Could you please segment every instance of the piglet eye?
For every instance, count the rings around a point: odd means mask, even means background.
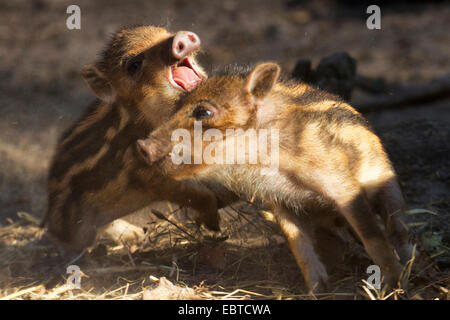
[[[200,105],[195,108],[192,113],[192,117],[193,117],[197,120],[199,120],[211,117],[213,115],[213,111],[205,107]]]
[[[133,60],[128,64],[127,69],[128,73],[132,75],[133,74],[137,72],[140,68],[142,64],[142,60]]]

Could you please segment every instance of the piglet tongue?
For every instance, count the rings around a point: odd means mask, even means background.
[[[183,66],[181,66],[172,69],[172,75],[174,82],[178,84],[180,86],[187,91],[191,91],[192,90],[201,83],[202,80],[191,68]]]

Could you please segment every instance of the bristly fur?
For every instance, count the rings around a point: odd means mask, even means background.
[[[136,140],[141,137],[147,135],[158,125],[164,123],[175,110],[175,103],[182,92],[169,84],[167,73],[177,62],[172,56],[170,39],[175,36],[165,29],[151,26],[142,26],[133,28],[125,27],[115,33],[97,63],[85,67],[83,75],[87,83],[99,98],[70,129],[65,132],[60,139],[49,171],[48,188],[48,209],[42,224],[48,227],[49,234],[70,249],[80,251],[93,243],[99,228],[118,218],[147,206],[154,201],[171,201],[183,206],[189,206],[199,211],[198,223],[203,223],[211,228],[218,228],[217,203],[215,195],[209,190],[198,184],[179,182],[166,178],[157,167],[150,167],[145,164],[136,147]],[[124,58],[137,53],[142,54],[143,66],[138,75],[130,73],[120,65]]]
[[[158,161],[166,174],[180,180],[194,178],[201,181],[218,182],[230,190],[248,199],[259,198],[270,206],[311,289],[323,290],[327,280],[327,274],[313,244],[323,248],[334,248],[333,243],[323,243],[334,230],[335,217],[345,220],[361,239],[369,255],[381,268],[387,282],[394,286],[399,279],[402,268],[393,251],[394,246],[404,264],[410,257],[412,247],[409,243],[408,230],[401,221],[398,214],[403,208],[403,200],[395,173],[380,141],[361,114],[337,97],[302,83],[279,81],[280,67],[273,62],[256,65],[250,72],[245,68],[231,66],[226,74],[213,76],[189,94],[183,97],[180,108],[173,118],[153,132],[148,139],[141,141],[142,148],[151,161]],[[227,133],[227,129],[250,129],[279,130],[278,166],[273,167],[260,162],[253,164],[234,164],[200,163],[175,165],[167,155],[174,144],[169,133],[176,129],[187,129],[192,135],[188,145],[193,146],[195,112],[197,108],[209,110],[209,114],[201,119],[203,129],[213,128],[222,133],[225,141],[202,141],[202,150],[220,148],[237,136]],[[245,149],[237,152],[244,154],[250,153],[249,144],[259,144],[258,136],[247,136],[251,142],[244,143]],[[382,218],[387,233],[378,225],[377,215]]]

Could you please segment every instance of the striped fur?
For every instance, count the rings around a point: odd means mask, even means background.
[[[379,139],[370,128],[366,120],[353,108],[336,97],[302,83],[278,82],[279,68],[275,63],[258,64],[248,75],[228,75],[212,77],[183,99],[181,108],[171,120],[153,132],[148,139],[139,143],[150,156],[148,161],[158,161],[167,174],[177,179],[195,178],[201,181],[214,181],[247,198],[257,197],[270,205],[310,288],[319,291],[324,289],[327,281],[327,274],[320,259],[316,254],[314,246],[325,238],[331,239],[329,230],[334,227],[334,222],[327,227],[328,221],[335,221],[334,217],[343,218],[359,237],[373,261],[380,266],[387,282],[394,286],[399,279],[402,267],[394,252],[394,247],[404,264],[411,256],[411,246],[408,241],[408,230],[398,217],[403,208],[403,200],[394,171]],[[226,130],[231,128],[252,129],[278,129],[280,135],[279,168],[266,168],[265,174],[261,174],[262,164],[196,164],[174,165],[166,155],[171,149],[170,132],[179,128],[190,130],[193,138],[194,112],[199,107],[209,109],[210,115],[202,119],[203,128],[214,128],[220,130],[225,136]],[[203,149],[213,144],[220,146],[226,142],[203,142]],[[377,222],[377,214],[382,218],[388,236]],[[316,216],[317,210],[323,213]]]
[[[124,29],[115,34],[98,62],[84,69],[83,76],[93,91],[100,98],[87,111],[61,138],[57,146],[49,173],[48,192],[48,209],[42,225],[47,226],[49,234],[68,248],[79,251],[92,244],[99,228],[114,220],[144,207],[155,201],[172,201],[183,206],[187,205],[199,211],[198,223],[204,223],[212,229],[218,229],[217,200],[213,193],[199,184],[177,181],[164,177],[157,167],[148,167],[137,153],[136,140],[147,135],[158,125],[166,121],[171,114],[175,112],[176,102],[182,92],[172,87],[167,80],[168,69],[177,62],[170,57],[169,49],[173,35],[164,29],[150,26],[143,26],[138,28]],[[142,57],[142,65],[138,72],[131,74],[126,67],[137,56]]]

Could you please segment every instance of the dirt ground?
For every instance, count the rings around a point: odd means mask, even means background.
[[[164,213],[173,221],[184,221],[183,231],[166,221],[157,219],[149,213],[146,241],[133,247],[123,247],[104,240],[96,249],[82,257],[77,263],[85,275],[82,279],[82,289],[70,290],[65,287],[65,263],[37,225],[46,208],[46,175],[55,144],[60,133],[80,116],[93,98],[80,75],[81,66],[94,61],[111,33],[122,26],[141,23],[161,25],[173,30],[192,30],[201,37],[204,50],[200,59],[210,74],[219,66],[236,63],[245,64],[271,60],[279,62],[285,73],[290,73],[299,58],[310,58],[315,65],[324,57],[336,52],[346,51],[358,62],[358,74],[407,85],[426,82],[450,73],[450,35],[449,31],[450,4],[446,1],[392,5],[381,3],[382,30],[367,30],[366,24],[365,2],[344,6],[334,1],[205,0],[123,1],[76,1],[81,9],[81,30],[67,30],[66,25],[66,8],[74,1],[32,0],[3,0],[0,4],[0,297],[24,299],[102,299],[107,298],[138,299],[154,297],[153,287],[170,287],[171,294],[158,297],[194,297],[204,299],[242,298],[263,299],[309,299],[299,270],[276,226],[256,214],[230,208],[223,212],[222,228],[229,239],[218,244],[210,241],[189,222],[180,211],[171,215],[168,205]],[[450,261],[450,99],[395,110],[372,112],[366,116],[383,141],[397,171],[410,211],[407,220],[422,251],[432,265],[412,274],[413,286],[404,292],[396,291],[391,298],[448,298]],[[330,294],[315,298],[368,299],[361,280],[367,278],[364,267],[371,264],[358,243],[351,243],[344,255],[346,263],[332,274]],[[355,92],[357,98],[364,92]],[[170,282],[156,278],[166,277]]]

